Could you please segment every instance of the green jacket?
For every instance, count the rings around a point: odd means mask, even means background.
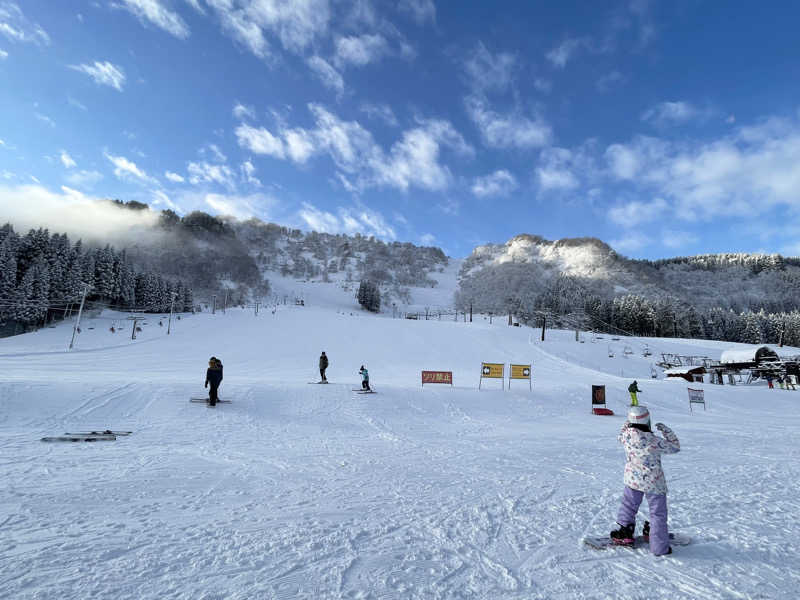
[[[638,387],[638,383],[634,381],[628,388],[629,393],[641,392],[641,391]]]

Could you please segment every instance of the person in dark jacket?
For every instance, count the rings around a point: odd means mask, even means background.
[[[320,369],[321,382],[327,383],[326,373],[325,372],[328,367],[329,363],[328,357],[327,357],[325,352],[323,351],[319,359],[319,371]]]
[[[211,406],[215,406],[218,400],[218,389],[223,379],[223,366],[220,360],[212,356],[209,361],[209,365],[206,376],[205,387],[210,387],[209,392],[209,403]]]
[[[631,398],[631,406],[638,406],[638,402],[637,393],[642,391],[638,388],[638,384],[636,380],[635,379],[631,385],[628,388]]]

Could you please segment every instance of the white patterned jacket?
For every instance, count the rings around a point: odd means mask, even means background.
[[[626,462],[624,474],[624,482],[627,487],[647,493],[662,494],[667,494],[666,480],[661,465],[661,455],[676,453],[680,450],[679,440],[672,430],[661,424],[660,430],[663,434],[663,438],[652,432],[643,432],[625,423],[618,437],[619,442],[623,444],[626,454]]]

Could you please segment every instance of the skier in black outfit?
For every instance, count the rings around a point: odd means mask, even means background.
[[[210,383],[209,396],[209,402],[210,406],[215,406],[218,400],[218,389],[223,379],[223,366],[220,360],[212,356],[209,362],[209,367],[207,370],[205,385],[208,389]]]
[[[327,383],[327,380],[325,372],[328,367],[329,363],[328,358],[323,350],[319,359],[319,366],[321,378],[321,382]]]

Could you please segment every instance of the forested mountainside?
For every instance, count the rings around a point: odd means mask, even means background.
[[[784,330],[793,336],[800,335],[800,293],[800,259],[760,254],[724,254],[674,258],[656,261],[632,260],[621,256],[600,240],[589,238],[549,241],[537,236],[520,235],[501,245],[480,246],[464,261],[456,303],[462,309],[472,305],[474,310],[516,314],[524,321],[537,321],[543,315],[552,315],[588,328],[629,331],[644,335],[703,337],[752,342],[777,341]]]
[[[0,332],[17,333],[52,319],[59,319],[75,309],[86,292],[86,307],[104,306],[148,312],[169,311],[173,306],[177,311],[191,310],[193,306],[192,289],[183,280],[168,278],[157,272],[140,270],[135,267],[125,251],[117,251],[111,246],[88,248],[79,240],[73,243],[66,234],[53,233],[45,229],[32,230],[23,235],[18,234],[9,223],[0,228]]]

